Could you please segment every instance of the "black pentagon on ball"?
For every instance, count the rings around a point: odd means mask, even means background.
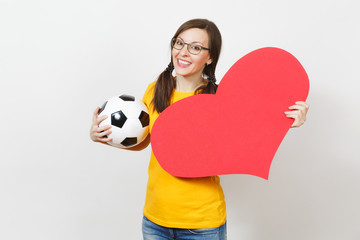
[[[122,128],[125,123],[127,119],[127,118],[124,113],[120,110],[120,111],[115,112],[111,114],[111,125],[121,128]]]
[[[104,110],[108,102],[107,100],[101,107],[98,113],[99,114]]]
[[[123,146],[128,147],[132,146],[136,144],[137,144],[137,138],[135,137],[128,137],[124,139],[121,143]]]
[[[149,117],[148,113],[147,113],[143,111],[142,110],[139,116],[139,119],[142,125],[142,127],[145,127],[149,125]]]
[[[124,101],[135,101],[135,97],[134,97],[130,95],[128,95],[124,94],[118,97]]]

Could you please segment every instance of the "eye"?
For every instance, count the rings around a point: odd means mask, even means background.
[[[191,45],[191,47],[193,50],[200,51],[201,50],[201,46],[199,45]]]
[[[182,46],[184,43],[182,40],[178,39],[177,39],[175,44],[179,46]]]

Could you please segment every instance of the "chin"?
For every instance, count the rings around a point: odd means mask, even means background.
[[[175,69],[176,75],[183,76],[181,77],[186,77],[190,75],[192,75],[187,71],[183,71],[181,70],[179,71]]]

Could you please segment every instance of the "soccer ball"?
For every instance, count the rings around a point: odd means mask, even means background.
[[[132,147],[140,143],[145,139],[149,132],[149,118],[148,111],[144,103],[134,97],[129,95],[124,94],[120,96],[116,96],[111,98],[103,104],[99,112],[98,117],[105,115],[109,116],[105,120],[101,122],[99,126],[110,125],[113,127],[111,129],[112,133],[108,136],[104,137],[111,137],[112,141],[108,142],[110,145],[121,148],[127,148]]]

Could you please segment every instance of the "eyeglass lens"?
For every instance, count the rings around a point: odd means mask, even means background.
[[[173,40],[172,44],[175,49],[180,50],[186,45],[188,50],[191,54],[195,54],[196,55],[200,53],[202,49],[201,46],[201,45],[194,43],[187,44],[182,40],[178,38]]]

